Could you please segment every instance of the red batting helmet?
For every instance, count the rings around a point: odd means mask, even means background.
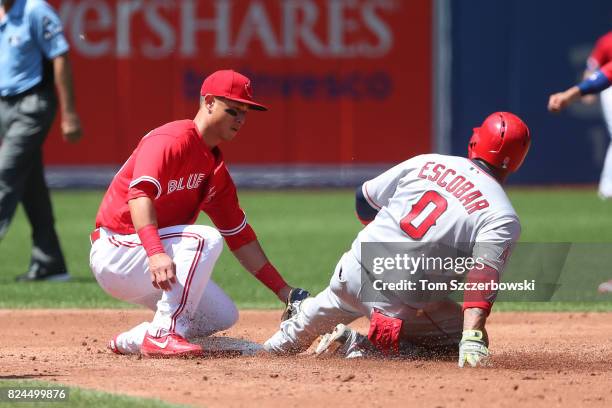
[[[517,171],[523,162],[526,155],[529,149],[531,141],[530,131],[524,122],[517,116],[508,112],[495,112],[487,117],[479,128],[474,128],[474,132],[470,140],[468,147],[468,157],[471,159],[481,159],[495,167],[513,172]]]

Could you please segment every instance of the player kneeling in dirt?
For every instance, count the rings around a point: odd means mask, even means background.
[[[316,350],[317,354],[342,353],[348,358],[374,354],[391,355],[395,354],[459,350],[459,366],[484,364],[489,353],[485,324],[497,292],[487,290],[465,293],[462,306],[444,295],[437,297],[420,289],[417,277],[422,276],[419,269],[404,273],[406,280],[412,279],[412,284],[406,282],[408,301],[398,290],[373,292],[371,282],[380,282],[370,263],[365,261],[364,249],[370,245],[404,245],[415,258],[425,258],[442,248],[471,256],[476,261],[464,274],[464,280],[469,283],[497,282],[512,249],[520,234],[520,222],[502,186],[509,174],[518,170],[527,154],[531,142],[529,129],[521,119],[511,113],[497,112],[486,118],[481,127],[475,129],[468,147],[468,158],[431,154],[417,156],[402,163],[363,184],[357,192],[356,203],[358,216],[366,226],[358,235],[349,251],[342,256],[327,288],[315,297],[304,300],[293,317],[281,323],[280,330],[264,343],[264,350],[277,355],[304,352],[319,335],[330,332],[323,337]],[[362,316],[370,319],[370,329],[367,337],[344,325]]]
[[[289,286],[266,256],[239,203],[235,186],[218,145],[232,140],[242,128],[250,110],[265,111],[266,107],[253,101],[251,83],[248,78],[232,70],[222,70],[212,74],[203,81],[199,109],[194,119],[173,121],[151,131],[143,138],[111,183],[96,217],[96,228],[91,235],[90,266],[100,286],[113,297],[154,310],[155,314],[151,322],[145,322],[115,336],[108,346],[116,354],[140,354],[150,357],[175,357],[200,356],[206,352],[200,345],[191,343],[190,338],[207,336],[233,326],[238,318],[238,312],[233,302],[210,277],[223,247],[223,239],[245,269],[288,304],[286,314],[293,312],[292,304],[307,295],[306,291]],[[194,224],[201,211],[209,215],[216,228]]]

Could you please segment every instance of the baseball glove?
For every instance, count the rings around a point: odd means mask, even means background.
[[[286,306],[281,317],[281,322],[289,319],[299,312],[300,305],[306,298],[310,296],[310,293],[306,290],[299,288],[293,288],[290,292],[286,301]]]
[[[465,330],[459,345],[459,356],[458,367],[463,368],[466,364],[472,367],[483,366],[487,366],[488,362],[489,352],[487,347],[483,338],[483,332],[479,330]]]

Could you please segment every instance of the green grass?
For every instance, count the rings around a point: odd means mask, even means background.
[[[612,201],[603,201],[598,198],[595,189],[530,189],[510,189],[509,195],[513,205],[521,220],[522,228],[521,242],[601,242],[612,243]]]
[[[72,387],[68,387],[68,396],[66,400],[54,402],[10,402],[0,401],[0,406],[17,408],[40,407],[42,406],[64,408],[93,408],[102,407],[125,408],[170,408],[187,407],[184,405],[177,405],[166,403],[156,399],[152,399],[136,398],[113,394],[81,389]],[[8,387],[13,388],[47,388],[56,389],[65,387],[56,383],[48,383],[36,381],[28,381],[0,380],[0,387],[4,388]],[[5,396],[7,392],[3,390]]]
[[[348,247],[361,225],[354,219],[351,193],[347,191],[262,192],[245,191],[240,194],[241,202],[268,256],[290,283],[308,288],[315,292],[324,288],[339,257]],[[10,308],[53,307],[130,307],[125,303],[117,301],[106,295],[98,286],[89,270],[89,234],[92,230],[96,211],[102,196],[102,192],[71,192],[60,191],[52,193],[58,229],[73,281],[65,283],[39,283],[13,284],[14,277],[23,272],[28,263],[30,251],[29,227],[22,211],[19,211],[7,236],[0,244],[0,263],[3,267],[0,276],[0,307]],[[242,268],[226,248],[216,266],[212,276],[242,308],[265,307],[279,307],[278,299]],[[202,216],[199,222],[209,223],[206,217]]]
[[[353,192],[348,190],[324,190],[302,191],[289,190],[268,192],[244,191],[240,193],[241,202],[269,257],[290,283],[306,288],[316,293],[326,286],[337,261],[342,253],[347,250],[361,226],[354,216]],[[90,272],[88,262],[90,244],[88,239],[103,192],[57,191],[53,195],[57,225],[70,270],[74,278],[72,282],[58,283],[17,284],[13,282],[15,276],[23,272],[28,264],[30,247],[29,226],[20,209],[8,235],[0,244],[0,307],[7,308],[124,308],[129,306],[106,295],[98,286]],[[598,199],[594,189],[510,189],[510,197],[521,219],[523,229],[521,242],[599,242],[612,243],[612,202],[603,202]],[[276,298],[241,267],[226,248],[214,270],[213,279],[222,286],[241,308],[267,308],[280,306]],[[606,302],[589,290],[585,297],[578,298],[584,303],[511,303],[498,307],[502,310],[612,310],[612,301]],[[198,222],[208,222],[204,216]],[[584,275],[591,272],[585,267]]]

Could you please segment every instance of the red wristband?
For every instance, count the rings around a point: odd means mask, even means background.
[[[490,314],[493,304],[490,302],[465,302],[465,300],[462,306],[462,311],[465,311],[466,309],[473,308],[477,308],[481,309],[485,311],[487,316]]]
[[[261,282],[276,294],[278,294],[281,289],[288,285],[287,284],[272,264],[268,262],[261,268],[256,272],[254,276]]]
[[[140,228],[137,233],[144,248],[146,252],[149,257],[156,254],[165,252],[159,236],[158,230],[156,226],[152,224],[149,224],[144,227]]]
[[[487,315],[490,313],[492,306],[497,294],[495,291],[484,289],[481,290],[468,290],[464,291],[463,310],[470,308],[479,308],[486,311]],[[491,282],[499,282],[499,275],[497,270],[485,264],[482,268],[473,268],[468,271],[466,281],[471,285],[477,285],[482,284],[485,289]]]

